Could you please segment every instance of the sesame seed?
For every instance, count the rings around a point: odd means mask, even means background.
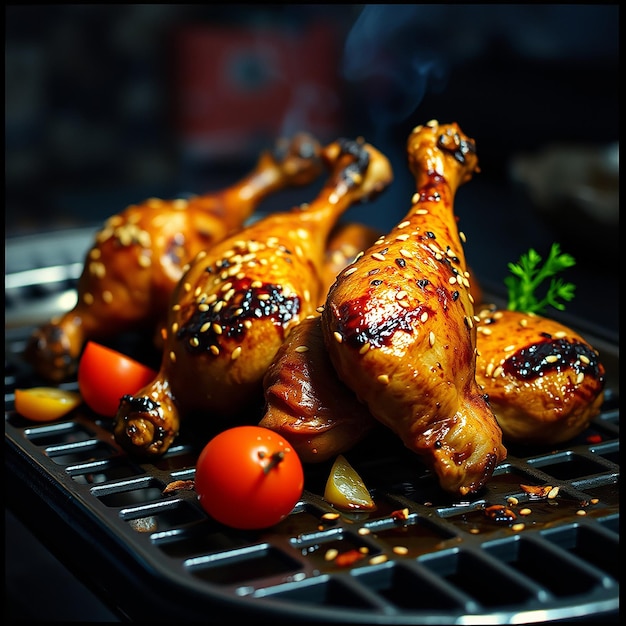
[[[305,345],[301,345],[295,348],[295,352],[299,353],[303,353],[309,351],[309,347]]]
[[[519,502],[518,498],[517,498],[513,496],[509,496],[507,499],[507,503],[511,505],[517,505]]]
[[[579,360],[583,363],[587,365],[589,365],[590,361],[588,357],[584,355],[580,355],[579,358]]]
[[[380,261],[384,261],[385,259],[385,258],[382,254],[378,253],[374,253],[370,256],[373,258]]]
[[[470,330],[473,326],[473,320],[471,317],[467,316],[466,315],[465,319],[467,326]]]
[[[448,280],[449,283],[451,284],[455,284],[457,282],[457,278],[455,276],[451,276]]]
[[[338,555],[338,550],[334,548],[332,548],[327,550],[323,558],[327,561],[331,561],[335,559]]]
[[[176,361],[176,356],[174,352],[172,351],[169,352],[169,357],[172,363],[175,363]]]
[[[222,333],[222,327],[217,323],[213,323],[212,325],[212,329],[215,334],[217,335],[221,335]]]
[[[406,221],[403,221],[397,225],[397,228],[400,229],[404,228],[410,225],[410,221],[408,220],[404,220]]]
[[[184,290],[187,292],[189,292],[191,289],[191,284],[187,282],[185,282],[183,286]]]
[[[137,258],[138,263],[141,267],[146,268],[150,267],[152,263],[150,257],[146,256],[148,255],[139,255],[138,260]]]
[[[171,333],[174,334],[178,331],[179,325],[177,322],[173,322],[171,326]]]
[[[429,334],[429,343],[431,347],[434,346],[436,339],[434,332],[431,331]]]
[[[238,346],[232,351],[231,356],[231,360],[236,360],[240,356],[242,352],[242,347],[240,346]]]
[[[189,344],[193,347],[197,347],[199,344],[199,339],[196,337],[191,337],[189,340]]]
[[[466,236],[464,232],[460,231],[459,232],[459,236],[462,242],[465,243],[466,243]]]
[[[372,565],[380,564],[386,562],[388,559],[386,555],[383,554],[372,557],[368,562]]]
[[[428,214],[428,210],[424,209],[419,209],[415,211],[416,216],[417,215],[424,215]]]
[[[400,254],[406,258],[411,258],[412,256],[411,252],[403,248],[402,247],[399,251]]]
[[[213,310],[215,313],[219,313],[224,306],[225,304],[226,303],[222,300],[221,300],[217,302],[214,307]]]
[[[527,516],[528,515],[532,512],[530,508],[526,507],[521,509],[520,508],[519,514],[523,516]]]
[[[316,308],[316,312],[321,313],[319,314],[323,313],[324,309],[324,305],[321,305]]]
[[[407,297],[407,292],[403,290],[401,290],[396,294],[396,298],[397,300],[401,300]]]
[[[555,338],[556,338],[560,339],[566,337],[567,333],[564,331],[556,331],[558,332],[554,333]]]
[[[408,548],[404,546],[394,546],[392,550],[395,554],[400,555],[404,555],[408,554]]]
[[[505,352],[510,352],[514,350],[515,349],[515,345],[514,344],[510,344],[506,346],[505,346],[503,350]]]
[[[502,366],[498,365],[500,366],[497,366],[493,373],[493,377],[495,378],[501,376],[503,372],[504,371]]]
[[[411,235],[407,234],[402,234],[397,236],[396,235],[396,240],[399,241],[405,241],[409,239]]]
[[[428,319],[429,315],[427,311],[424,311],[420,317],[420,321],[423,323],[425,323]]]
[[[377,379],[380,383],[385,384],[385,385],[389,383],[389,376],[386,374],[382,374],[378,376]]]
[[[547,355],[549,356],[545,357],[546,362],[550,363],[554,363],[559,360],[559,356],[557,355]]]
[[[345,274],[343,275],[348,276],[352,274],[357,271],[358,268],[354,266],[352,266],[343,273]]]
[[[262,301],[266,301],[270,299],[270,295],[268,294],[259,294],[258,299]]]
[[[576,378],[576,384],[581,384],[583,381],[585,376],[583,372],[579,372]]]
[[[549,492],[547,495],[547,498],[550,499],[555,499],[557,496],[559,492],[559,487],[553,487]]]
[[[513,531],[518,532],[524,530],[525,526],[525,524],[521,522],[518,523],[514,524],[513,524],[511,528]]]
[[[343,339],[342,335],[337,331],[336,330],[333,334],[333,335],[335,339],[338,343],[342,343]]]
[[[206,322],[200,327],[199,332],[202,333],[208,331],[211,325],[211,323],[210,322]]]
[[[219,351],[220,353],[218,346],[214,345],[211,345],[209,348],[212,354],[216,355],[215,356],[219,355]]]
[[[335,520],[339,518],[340,517],[339,513],[335,513],[329,512],[328,513],[324,513],[321,517],[325,520]]]
[[[411,202],[412,200],[412,204],[416,204],[419,202],[420,198],[420,194],[419,192],[415,192],[412,197]]]
[[[576,515],[580,516],[584,516],[586,515],[586,511],[582,509],[580,509],[576,511]]]
[[[487,336],[492,334],[492,330],[488,328],[482,326],[477,329],[485,335],[487,335]]]
[[[357,530],[359,535],[367,535],[371,533],[370,529],[366,527],[362,527]]]

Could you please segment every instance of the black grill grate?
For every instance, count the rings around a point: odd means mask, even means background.
[[[233,531],[214,522],[200,508],[192,490],[163,493],[171,481],[193,479],[195,461],[203,440],[188,427],[164,457],[153,464],[135,462],[114,443],[111,424],[81,407],[64,420],[44,425],[24,421],[13,409],[14,389],[39,384],[20,356],[34,321],[21,315],[5,329],[5,448],[10,488],[18,510],[26,489],[43,525],[49,524],[60,544],[81,540],[92,559],[89,574],[124,614],[138,620],[151,614],[181,619],[206,619],[207,612],[283,620],[386,624],[527,623],[614,614],[618,609],[619,431],[618,347],[602,343],[602,355],[610,383],[604,409],[585,434],[559,448],[512,449],[482,493],[462,503],[441,492],[432,476],[390,436],[378,432],[346,455],[370,487],[378,508],[374,513],[326,518],[333,510],[321,497],[330,465],[307,467],[304,496],[284,522],[266,531]],[[25,282],[22,268],[7,292],[7,311],[27,309],[30,300],[40,301],[43,293]],[[75,261],[68,260],[66,271],[57,270],[57,289],[48,281],[44,297],[68,290]],[[559,487],[556,499],[531,499],[521,485]],[[508,505],[516,515],[516,520],[491,519],[484,510],[491,505]],[[333,550],[345,559],[328,559]]]

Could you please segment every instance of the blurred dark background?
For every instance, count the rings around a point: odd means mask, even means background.
[[[406,165],[405,144],[411,128],[430,119],[457,123],[476,141],[482,172],[460,189],[455,207],[466,236],[468,261],[487,288],[500,289],[508,264],[532,246],[544,256],[554,240],[578,260],[567,277],[577,283],[577,295],[567,310],[613,336],[618,332],[618,239],[619,13],[618,4],[458,4],[293,4],[277,5],[95,4],[5,5],[5,233],[11,238],[57,230],[100,226],[103,220],[131,204],[152,196],[169,197],[218,189],[239,179],[277,136],[307,129],[321,140],[361,136],[386,153],[394,167],[395,183],[373,204],[354,208],[345,217],[389,228],[407,212],[414,186]],[[7,549],[8,591],[17,619],[107,620],[113,617],[48,555],[36,550],[36,540],[8,517]],[[274,197],[264,209],[285,208],[308,199],[315,190],[298,190]],[[37,604],[27,590],[36,588]]]
[[[6,6],[5,76],[6,234],[12,236],[100,223],[129,204],[154,196],[169,197],[218,189],[239,179],[277,136],[307,129],[324,141],[361,135],[386,153],[394,166],[395,182],[377,202],[351,210],[345,218],[369,222],[385,230],[406,212],[414,186],[406,165],[405,143],[412,126],[435,118],[442,122],[456,121],[477,143],[482,172],[460,190],[456,209],[468,239],[467,257],[480,277],[499,286],[510,262],[532,246],[544,256],[553,240],[578,259],[580,293],[596,290],[597,275],[606,275],[610,298],[617,262],[618,48],[619,14],[617,5],[292,4],[278,5],[71,4]],[[267,203],[266,209],[285,208],[310,198],[314,191],[280,194]],[[617,326],[617,304],[603,317]]]

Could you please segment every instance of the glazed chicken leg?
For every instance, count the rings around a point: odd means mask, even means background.
[[[262,397],[262,379],[285,338],[294,326],[317,310],[325,289],[322,274],[325,262],[327,241],[331,230],[345,210],[356,203],[369,200],[383,190],[393,178],[388,160],[371,146],[362,142],[339,140],[324,148],[321,155],[332,173],[318,196],[309,204],[269,215],[196,256],[179,282],[172,296],[162,362],[157,378],[133,396],[122,398],[115,422],[115,437],[119,444],[137,455],[163,454],[177,433],[181,416],[190,413],[201,413],[214,420],[217,416],[233,420]]]
[[[78,301],[73,309],[36,330],[28,343],[25,356],[40,376],[58,383],[75,373],[79,356],[88,338],[103,341],[122,332],[156,330],[158,323],[164,321],[170,296],[187,263],[201,250],[206,249],[239,229],[263,199],[272,193],[289,186],[309,184],[323,172],[318,141],[302,132],[290,141],[281,138],[272,151],[263,152],[252,171],[236,184],[219,191],[186,199],[164,200],[154,198],[137,205],[132,205],[109,219],[97,234],[93,245],[87,254],[77,288]]]
[[[341,381],[334,370],[325,346],[319,314],[302,320],[287,337],[267,371],[263,380],[266,405],[264,415],[258,424],[281,434],[294,448],[303,462],[308,463],[323,462],[350,449],[365,437],[377,423],[365,404],[358,401],[354,392]]]
[[[417,189],[406,217],[340,274],[330,290],[322,315],[324,337],[332,361],[339,376],[369,408],[374,417],[397,433],[407,447],[417,453],[436,474],[443,489],[462,496],[480,489],[506,454],[500,428],[475,378],[476,361],[474,315],[464,254],[452,203],[458,187],[469,180],[478,168],[474,142],[463,134],[457,124],[441,125],[434,121],[415,128],[409,137],[407,146],[410,167],[416,179]]]
[[[557,444],[571,439],[582,432],[593,418],[599,414],[604,395],[604,369],[597,352],[582,336],[557,321],[539,315],[507,310],[499,310],[492,306],[481,310],[478,315],[476,380],[488,395],[491,406],[503,431],[505,441],[529,444]]]

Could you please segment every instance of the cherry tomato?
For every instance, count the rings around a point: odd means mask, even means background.
[[[145,365],[119,352],[94,342],[88,341],[78,364],[78,380],[79,390],[85,403],[95,412],[106,417],[115,417],[121,397],[127,394],[134,394],[156,377],[157,372]]]
[[[16,411],[24,417],[32,421],[43,422],[53,421],[68,413],[81,403],[81,397],[79,393],[52,387],[35,387],[26,389],[16,389],[14,402]]]
[[[208,442],[199,456],[196,464],[195,487],[201,505],[208,514],[220,523],[239,529],[260,529],[275,525],[288,515],[301,497],[304,483],[303,468],[298,454],[281,435],[269,429],[257,426],[237,426],[221,432]]]

